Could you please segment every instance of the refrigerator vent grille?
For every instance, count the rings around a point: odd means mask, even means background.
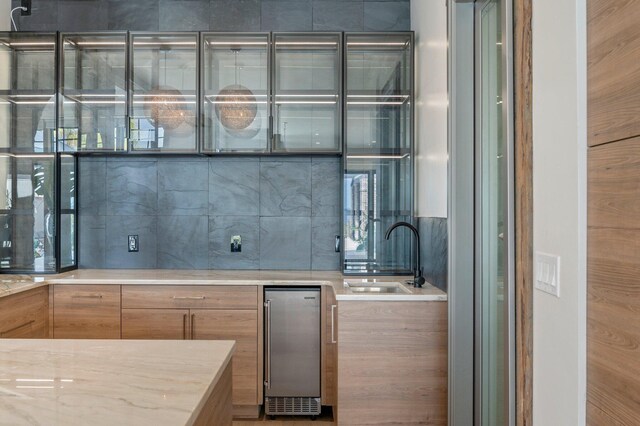
[[[266,403],[266,414],[271,415],[319,415],[321,411],[321,403],[320,398],[298,397],[268,397]]]

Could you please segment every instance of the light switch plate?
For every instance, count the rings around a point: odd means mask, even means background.
[[[560,273],[560,256],[537,252],[536,255],[535,283],[535,287],[539,290],[560,298],[560,285],[559,281]]]

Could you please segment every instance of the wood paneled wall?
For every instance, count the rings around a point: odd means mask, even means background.
[[[640,425],[640,115],[640,0],[588,0],[588,245],[587,378],[587,424],[592,425]]]

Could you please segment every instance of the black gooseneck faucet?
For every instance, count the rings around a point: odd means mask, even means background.
[[[421,288],[426,281],[422,274],[422,269],[420,265],[420,238],[418,230],[414,226],[407,222],[397,222],[388,228],[385,234],[385,239],[389,240],[391,234],[396,228],[401,227],[405,227],[411,230],[414,235],[416,239],[416,244],[417,248],[416,253],[416,257],[417,257],[415,265],[413,286],[416,287]]]

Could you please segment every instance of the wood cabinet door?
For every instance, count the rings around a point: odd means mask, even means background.
[[[54,338],[81,339],[85,338],[92,339],[120,339],[120,285],[55,285],[53,289],[54,293]]]
[[[336,404],[337,384],[337,304],[335,294],[332,288],[323,287],[324,297],[324,307],[322,341],[322,362],[321,395],[322,405],[328,405],[333,406]]]
[[[253,310],[210,310],[192,309],[190,318],[192,338],[200,340],[236,340],[236,346],[233,358],[233,405],[259,405],[258,398],[258,312]]]
[[[48,289],[45,287],[38,288],[13,295],[0,299],[0,338],[48,338]]]
[[[182,340],[190,338],[190,325],[189,310],[185,309],[122,309],[122,339],[151,339]]]

